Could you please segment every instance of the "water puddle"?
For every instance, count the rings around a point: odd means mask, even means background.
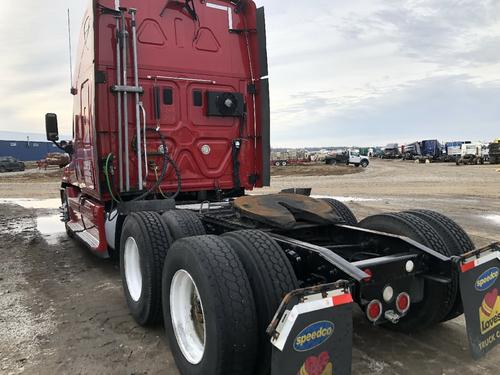
[[[46,199],[38,200],[40,199],[17,198],[5,198],[0,200],[0,204],[13,204],[18,205],[24,208],[31,209],[57,209],[61,204],[61,200],[57,198],[53,199]]]
[[[63,222],[61,222],[59,215],[52,215],[50,216],[42,216],[36,218],[36,228],[49,245],[56,245],[59,241],[61,235],[65,235],[65,227]]]
[[[490,215],[481,216],[484,218],[498,225],[500,225],[500,215],[496,214],[488,214]]]
[[[311,197],[316,198],[325,198],[334,199],[343,202],[367,202],[382,201],[385,199],[381,198],[367,198],[359,197],[341,196],[337,196],[317,195],[311,195]]]

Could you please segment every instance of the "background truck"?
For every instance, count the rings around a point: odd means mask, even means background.
[[[500,164],[500,139],[498,139],[493,142],[489,144],[489,155],[490,163],[493,164]]]
[[[61,183],[61,212],[69,235],[82,242],[98,257],[118,257],[125,300],[136,323],[146,326],[163,322],[169,346],[180,373],[213,375],[296,374],[312,370],[343,375],[351,373],[352,333],[352,303],[357,303],[370,323],[402,332],[418,332],[461,315],[464,307],[478,311],[474,304],[462,304],[458,266],[465,259],[461,256],[475,247],[465,232],[449,218],[435,212],[420,210],[374,215],[359,221],[344,203],[331,199],[319,199],[292,193],[249,195],[250,191],[270,184],[270,110],[264,10],[250,1],[223,1],[213,2],[149,0],[91,1],[83,20],[78,63],[71,92],[74,96],[74,151]],[[46,139],[55,142],[59,139],[56,114],[46,114]],[[495,255],[496,246],[475,252],[474,263],[487,251]]]
[[[468,144],[462,144],[461,157],[456,161],[456,165],[471,165],[484,164],[485,158],[483,151],[483,143],[472,143]]]
[[[421,156],[423,158],[428,160],[435,161],[441,160],[441,158],[443,154],[443,149],[441,143],[437,140],[424,140],[420,142]]]
[[[381,156],[382,159],[397,159],[402,157],[401,149],[399,145],[396,143],[392,143],[387,145],[386,145],[383,150],[383,154]]]
[[[406,160],[415,160],[416,157],[420,157],[422,154],[421,149],[420,142],[415,142],[408,144],[404,145],[403,152],[403,159]]]
[[[462,153],[462,145],[465,144],[469,144],[472,142],[468,141],[453,141],[451,142],[447,142],[446,141],[444,150],[445,156],[445,161],[450,162],[455,162],[461,157]]]
[[[445,157],[443,155],[443,148],[441,144],[438,140],[424,140],[419,142],[414,143],[412,148],[410,145],[410,150],[413,148],[413,155],[410,154],[412,159],[417,161],[421,163],[429,163],[437,161],[444,161]],[[408,148],[406,146],[405,151],[405,155]]]
[[[330,154],[325,157],[325,163],[329,165],[333,165],[342,164],[348,165],[352,164],[356,167],[362,166],[360,167],[366,168],[369,164],[369,158],[360,154],[359,150],[348,150],[340,152],[335,152]]]
[[[373,157],[374,155],[374,148],[370,147],[362,147],[360,148],[359,149],[360,155],[367,156],[369,158]]]

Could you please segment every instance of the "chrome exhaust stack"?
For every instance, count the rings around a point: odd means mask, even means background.
[[[123,113],[124,133],[125,153],[124,151],[125,167],[125,191],[130,191],[130,173],[129,156],[128,111],[128,95],[127,90],[123,90]],[[127,66],[127,52],[128,32],[126,29],[125,8],[120,8],[121,16],[121,31],[122,53],[123,64],[122,68],[123,80],[122,84],[126,87],[128,83]]]
[[[118,132],[118,152],[119,170],[119,174],[120,178],[119,185],[120,192],[122,192],[124,188],[123,177],[123,138],[122,134],[123,130],[122,115],[122,93],[117,91],[117,110]],[[120,53],[122,41],[121,40],[121,29],[120,16],[116,16],[116,71],[117,75],[116,80],[116,84],[121,87],[121,55]],[[119,1],[116,1],[116,11],[119,11]]]
[[[136,123],[137,155],[138,181],[138,189],[139,191],[143,189],[143,179],[142,160],[141,139],[141,110],[140,95],[138,90],[135,93]],[[133,65],[134,75],[134,85],[137,90],[141,89],[139,85],[138,61],[137,52],[137,38],[136,15],[137,10],[134,8],[130,8],[129,13],[131,16],[132,40]]]
[[[130,192],[130,186],[129,131],[128,94],[135,94],[135,118],[137,146],[137,166],[138,180],[137,187],[138,191],[143,190],[143,171],[141,141],[141,113],[146,120],[145,111],[141,104],[140,96],[144,90],[139,84],[138,62],[137,49],[137,36],[136,15],[137,11],[134,7],[127,10],[131,17],[132,47],[132,51],[134,82],[133,86],[128,86],[128,48],[129,34],[126,23],[126,17],[127,9],[119,6],[120,2],[116,0],[116,26],[117,30],[116,57],[117,80],[116,85],[111,88],[112,92],[117,93],[117,106],[118,136],[119,148],[118,152],[120,179],[120,191]],[[146,136],[144,133],[144,153],[146,153]],[[125,184],[123,180],[123,172],[125,175]],[[147,164],[145,167],[147,173]]]

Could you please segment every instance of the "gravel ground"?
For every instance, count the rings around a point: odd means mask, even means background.
[[[57,199],[58,187],[57,172],[51,176],[39,171],[32,183],[27,182],[24,175],[0,176],[0,297],[0,374],[178,374],[161,327],[143,328],[136,325],[129,315],[123,296],[117,262],[97,259],[76,242],[66,237],[62,224],[58,222]],[[283,187],[313,187],[313,194],[341,197],[360,218],[376,213],[419,207],[433,209],[447,214],[464,226],[478,246],[500,239],[500,175],[494,166],[457,166],[449,164],[418,165],[399,161],[375,161],[361,173],[345,175],[300,176],[300,166],[273,178],[273,188],[263,192],[279,191]],[[478,363],[471,360],[468,352],[463,316],[429,331],[416,333],[410,336],[371,327],[357,311],[354,317],[353,373],[357,375],[394,374],[497,374],[500,366],[500,348],[496,349]]]

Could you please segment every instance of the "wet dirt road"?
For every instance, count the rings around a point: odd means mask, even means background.
[[[97,259],[77,243],[66,237],[62,224],[57,221],[57,200],[7,200],[2,198],[12,196],[10,188],[5,195],[0,179],[0,374],[178,374],[161,327],[143,328],[136,325],[129,315],[122,293],[118,267],[114,261]],[[485,165],[481,170],[451,169],[440,165],[434,170],[439,176],[426,176],[430,169],[416,176],[417,166],[402,167],[394,162],[373,163],[373,170],[343,177],[302,177],[293,175],[273,178],[274,186],[312,186],[316,194],[342,197],[360,218],[380,211],[392,211],[418,207],[434,209],[450,215],[466,228],[478,246],[500,239],[500,173],[493,174]],[[463,318],[457,318],[430,331],[416,332],[410,336],[371,327],[357,311],[354,322],[353,374],[473,374],[496,375],[500,366],[500,347],[479,362],[475,362],[469,357]],[[449,180],[455,186],[456,179],[469,182],[465,192],[457,193],[458,187],[447,189],[441,181],[438,187],[429,188],[427,179]],[[377,185],[385,179],[415,182],[416,193],[389,183],[384,186]],[[31,186],[28,197],[36,198],[36,186]],[[487,183],[496,184],[496,189],[482,188]],[[44,191],[41,198],[50,197]]]

